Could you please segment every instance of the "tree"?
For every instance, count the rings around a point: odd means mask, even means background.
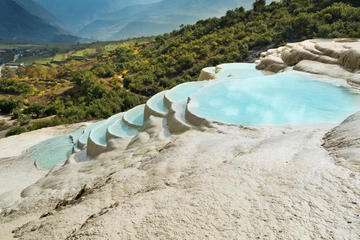
[[[253,4],[253,8],[255,11],[259,11],[263,10],[266,5],[266,0],[256,0]]]
[[[87,98],[87,101],[91,101],[95,99],[103,97],[106,93],[106,89],[105,88],[101,83],[96,75],[92,72],[88,70],[84,70],[76,72],[75,72],[74,76],[73,74],[72,82],[74,82],[80,89],[81,94]]]
[[[192,67],[195,62],[195,60],[193,56],[191,55],[183,55],[185,56],[181,56],[178,60],[178,66],[177,66],[179,71],[188,69]]]
[[[103,78],[107,78],[112,77],[115,75],[115,71],[113,67],[108,64],[103,64],[101,65],[97,65],[93,67],[91,71],[96,75],[99,77]]]

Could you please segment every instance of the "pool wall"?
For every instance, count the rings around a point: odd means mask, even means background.
[[[90,134],[93,129],[102,124],[103,120],[102,121],[98,121],[91,124],[84,130],[82,135],[80,137],[76,145],[79,149],[84,149],[87,145],[88,139]]]
[[[216,79],[216,68],[214,67],[209,67],[202,69],[199,76],[198,81],[200,81]]]
[[[95,141],[91,138],[88,139],[87,148],[87,155],[93,157],[98,155],[106,151],[107,146],[101,145],[100,145],[94,142]]]
[[[190,97],[187,106],[186,104],[185,115],[185,119],[190,123],[195,126],[210,126],[210,121],[207,120],[207,119],[200,117],[193,113],[189,110],[189,104],[191,100],[191,98]]]
[[[180,101],[173,104],[172,105],[169,111],[169,113],[167,117],[167,124],[169,131],[173,134],[179,134],[189,130],[193,128],[193,126],[188,123],[187,122],[184,115],[185,115],[186,103],[187,105],[187,100],[182,100],[184,101]]]

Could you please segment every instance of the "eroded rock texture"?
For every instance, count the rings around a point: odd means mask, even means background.
[[[257,61],[257,68],[260,70],[264,70],[274,72],[278,72],[292,66],[294,70],[295,70],[324,75],[336,78],[341,78],[346,80],[351,84],[357,85],[360,84],[360,78],[358,72],[360,69],[360,43],[358,40],[342,39],[337,39],[333,40],[307,40],[302,42],[287,44],[286,46],[275,49],[271,49],[262,53],[259,61]]]

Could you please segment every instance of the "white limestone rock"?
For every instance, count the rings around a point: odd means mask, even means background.
[[[360,41],[356,39],[335,39],[331,40],[314,39],[296,43],[290,43],[283,47],[268,50],[260,55],[260,61],[256,61],[257,69],[274,72],[278,72],[286,69],[286,68],[294,66],[294,70],[295,70],[318,74],[347,80],[349,83],[355,87],[360,83],[359,73],[356,71],[360,70]],[[282,63],[277,59],[282,58]]]
[[[342,123],[324,136],[324,142],[323,146],[334,156],[338,159],[338,163],[352,170],[360,171],[360,111],[348,118]]]
[[[351,78],[353,74],[342,67],[338,65],[322,63],[317,61],[305,60],[303,60],[294,66],[294,70],[317,74],[329,76],[335,78],[340,78],[347,79]]]
[[[285,64],[289,65],[287,66],[292,66],[297,64],[298,63],[303,60],[316,60],[320,57],[319,56],[312,53],[299,46],[293,48],[289,51],[284,51],[282,52],[281,57]]]
[[[257,66],[257,69],[262,70],[273,72],[278,72],[284,69],[286,66],[284,62],[280,57],[271,55],[269,55],[267,56],[261,60]]]

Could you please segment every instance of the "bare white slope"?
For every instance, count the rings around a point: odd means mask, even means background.
[[[42,171],[36,168],[34,163],[34,159],[30,159],[28,155],[24,154],[27,149],[41,142],[54,137],[72,133],[83,124],[74,124],[72,125],[67,125],[48,128],[26,133],[16,136],[0,139],[0,212],[7,209],[9,207],[16,205],[21,199],[21,192],[27,187],[33,184],[40,179],[47,175],[47,171]]]
[[[215,126],[203,132],[191,131],[178,136],[166,137],[161,129],[162,124],[160,120],[153,119],[148,129],[133,139],[130,143],[113,141],[114,150],[101,155],[94,161],[78,164],[69,164],[55,171],[22,192],[23,202],[17,206],[19,210],[0,218],[0,235],[5,236],[15,236],[19,239],[284,239],[356,239],[360,237],[360,175],[358,169],[349,165],[343,167],[322,147],[324,135],[334,127],[329,125],[288,127],[268,127],[252,129],[220,125]]]

